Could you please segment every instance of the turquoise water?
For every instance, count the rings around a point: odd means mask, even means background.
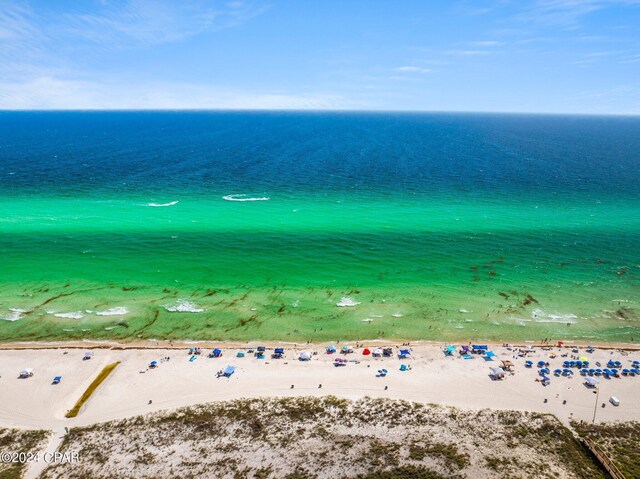
[[[154,338],[332,340],[341,338],[510,339],[577,338],[598,340],[639,341],[640,319],[637,308],[640,265],[640,119],[488,115],[123,112],[99,113],[31,113],[0,113],[0,318],[0,339]]]

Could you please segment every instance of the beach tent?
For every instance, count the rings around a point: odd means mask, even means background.
[[[354,352],[352,347],[346,345],[341,348],[341,352],[345,354]]]
[[[217,348],[212,351],[212,357],[217,358],[222,356],[222,350],[218,348]]]
[[[93,358],[94,354],[92,351],[89,351],[84,354],[83,360],[89,360]]]
[[[400,367],[400,371],[407,371],[408,369],[407,365],[403,364],[401,364]]]
[[[263,346],[258,346],[257,349],[258,352],[265,352],[266,348]]]
[[[307,361],[311,359],[311,353],[308,351],[302,351],[299,356],[299,360],[303,361]]]
[[[472,352],[476,354],[480,354],[483,352],[488,350],[488,349],[487,345],[472,345]]]
[[[401,349],[399,353],[399,357],[400,359],[404,359],[411,355],[411,353],[410,351],[406,349]]]
[[[599,382],[598,380],[592,377],[589,377],[585,378],[585,383],[589,386],[596,386]]]
[[[363,351],[363,355],[370,355],[371,353],[371,351],[367,348],[366,347]]]
[[[445,356],[453,356],[454,352],[456,351],[456,347],[452,345],[448,346],[446,346],[443,350]]]
[[[505,371],[502,368],[498,367],[492,367],[491,370],[491,377],[495,379],[503,379],[505,375]]]
[[[284,352],[284,348],[279,347],[274,349],[274,353],[272,354],[272,358],[277,359],[281,358],[283,356]]]
[[[20,372],[20,378],[28,378],[33,376],[33,369],[29,368],[26,368]]]
[[[245,357],[245,352],[243,351],[238,351],[236,355],[236,357],[241,358]]]
[[[223,375],[226,377],[230,377],[234,372],[236,368],[237,367],[233,366],[228,365],[223,371]]]
[[[55,376],[52,382],[53,385],[56,385],[60,383],[62,379],[62,377],[60,376]]]
[[[337,351],[335,346],[331,345],[326,348],[326,350],[327,354],[331,354],[336,352]]]
[[[157,367],[158,365],[157,360],[156,362],[155,360],[150,362],[149,367],[150,368],[152,369]]]
[[[374,349],[372,353],[373,356],[376,357],[380,357],[383,353],[382,349],[378,347],[379,348]]]
[[[484,357],[485,360],[489,361],[493,361],[496,356],[494,352],[492,351],[487,351]]]
[[[391,348],[384,348],[383,351],[383,356],[385,357],[389,357],[393,356],[393,349]]]

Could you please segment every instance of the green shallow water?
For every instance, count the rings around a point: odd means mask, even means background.
[[[0,340],[81,339],[273,339],[293,341],[332,341],[340,339],[529,340],[556,338],[630,342],[640,340],[640,324],[637,307],[640,266],[640,201],[624,198],[529,195],[520,199],[511,195],[380,195],[333,192],[318,194],[274,194],[269,201],[241,202],[225,201],[218,191],[205,194],[130,195],[48,196],[29,195],[0,197],[2,272],[0,279],[0,316],[15,319],[15,309],[26,311],[16,321],[0,321]],[[200,312],[169,312],[178,301],[189,303]],[[129,313],[102,317],[94,312],[125,306]],[[361,304],[353,307],[335,306],[345,296]],[[148,202],[165,203],[179,201],[169,207],[149,207]],[[75,312],[83,318],[56,317]]]

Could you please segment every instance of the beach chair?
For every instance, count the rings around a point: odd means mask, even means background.
[[[529,360],[525,361],[525,367],[530,368],[534,367],[533,366],[533,361]]]
[[[52,385],[56,385],[60,383],[62,379],[62,377],[61,376],[57,376],[53,378]]]

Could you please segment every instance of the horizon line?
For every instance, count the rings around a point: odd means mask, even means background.
[[[220,112],[277,113],[383,113],[406,114],[466,114],[489,115],[525,115],[548,116],[571,116],[594,117],[640,117],[640,113],[595,113],[581,112],[507,111],[467,110],[430,110],[378,109],[305,109],[283,108],[278,109],[264,108],[36,108],[22,109],[0,108],[0,113],[35,112],[41,113],[52,112],[188,112],[215,113]]]

